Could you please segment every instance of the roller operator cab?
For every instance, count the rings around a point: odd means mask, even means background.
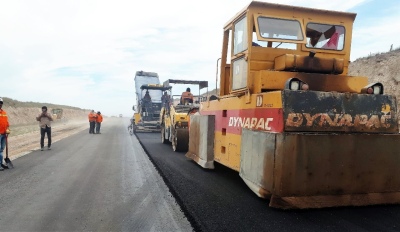
[[[390,204],[400,203],[400,138],[397,121],[397,106],[395,97],[384,94],[382,83],[368,83],[367,77],[349,76],[348,71],[353,24],[357,14],[352,13],[322,10],[253,1],[226,24],[224,29],[220,70],[220,95],[200,104],[200,115],[190,116],[189,150],[186,155],[205,168],[214,168],[214,161],[237,171],[249,188],[260,197],[270,199],[269,206],[279,208],[316,208],[355,205]]]
[[[208,94],[208,81],[184,80],[168,79],[163,84],[165,88],[170,88],[168,92],[165,92],[163,104],[161,111],[160,123],[161,127],[161,142],[165,144],[171,143],[173,151],[188,152],[189,130],[190,116],[198,111],[201,102],[205,100],[207,97],[202,95],[200,91],[205,88]],[[196,90],[198,90],[198,95],[194,89],[190,94],[191,99],[187,98],[180,92],[172,91],[172,85],[182,85],[186,86],[191,85],[196,86]]]

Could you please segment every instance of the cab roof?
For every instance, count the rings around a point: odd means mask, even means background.
[[[164,86],[159,84],[155,85],[157,84],[145,84],[141,86],[140,89],[145,90],[143,89],[150,90],[163,90],[161,91],[169,90],[173,87],[171,86]]]
[[[293,15],[297,12],[300,12],[309,14],[310,15],[314,15],[312,14],[318,15],[322,14],[327,15],[341,17],[348,17],[353,21],[355,20],[356,14],[356,13],[337,11],[319,9],[295,6],[280,4],[272,3],[257,1],[252,1],[245,7],[241,10],[223,26],[225,28],[229,27],[232,23],[244,16],[248,11],[248,10],[255,9],[262,9],[269,10],[272,12],[277,9],[286,11],[289,13],[290,11]],[[265,13],[263,12],[258,12],[261,13]]]
[[[199,89],[205,88],[208,87],[208,81],[200,81],[184,80],[169,79],[165,81],[163,85],[166,86],[170,86],[170,84],[186,84],[195,85],[199,85]]]

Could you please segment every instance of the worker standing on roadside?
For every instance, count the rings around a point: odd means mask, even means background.
[[[0,98],[0,165],[0,171],[4,171],[4,168],[8,168],[6,164],[3,164],[3,152],[5,148],[6,144],[6,135],[7,137],[10,132],[9,127],[8,117],[6,111],[5,112],[2,108],[3,104],[3,100],[4,99]]]
[[[89,134],[93,134],[95,133],[94,129],[95,131],[95,127],[97,116],[97,115],[94,111],[93,109],[89,114],[88,117],[90,126],[89,129]]]
[[[101,124],[103,120],[103,118],[100,111],[97,112],[96,125],[96,134],[101,134],[100,131]]]
[[[51,150],[51,121],[53,121],[52,115],[51,114],[47,112],[47,108],[48,107],[44,106],[42,108],[42,113],[37,116],[36,119],[39,123],[40,130],[41,136],[40,141],[41,151],[45,150],[44,149],[44,139],[47,132],[48,144],[48,150]]]

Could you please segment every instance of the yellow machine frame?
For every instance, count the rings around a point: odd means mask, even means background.
[[[245,182],[258,196],[271,199],[270,206],[281,208],[313,208],[352,205],[363,205],[393,203],[400,203],[400,160],[397,153],[400,149],[396,110],[397,106],[395,97],[383,94],[383,86],[379,83],[368,84],[368,77],[347,76],[350,54],[353,25],[356,14],[344,12],[322,10],[253,1],[225,24],[220,69],[220,95],[200,105],[200,116],[191,116],[189,150],[186,155],[205,168],[212,168],[215,161],[237,171]],[[290,33],[296,29],[297,34],[285,37],[280,34],[264,34],[260,31],[273,30],[269,26],[284,33]],[[269,20],[276,23],[261,25],[261,20]],[[370,155],[365,159],[366,152]],[[266,44],[260,47],[258,43]]]

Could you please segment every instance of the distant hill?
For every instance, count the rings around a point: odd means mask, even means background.
[[[72,109],[83,110],[80,108],[71,106],[61,105],[49,103],[30,102],[23,102],[6,97],[3,97],[4,104],[3,107],[30,107],[34,108],[35,107],[40,108],[45,105],[46,106],[49,108],[59,108]]]

